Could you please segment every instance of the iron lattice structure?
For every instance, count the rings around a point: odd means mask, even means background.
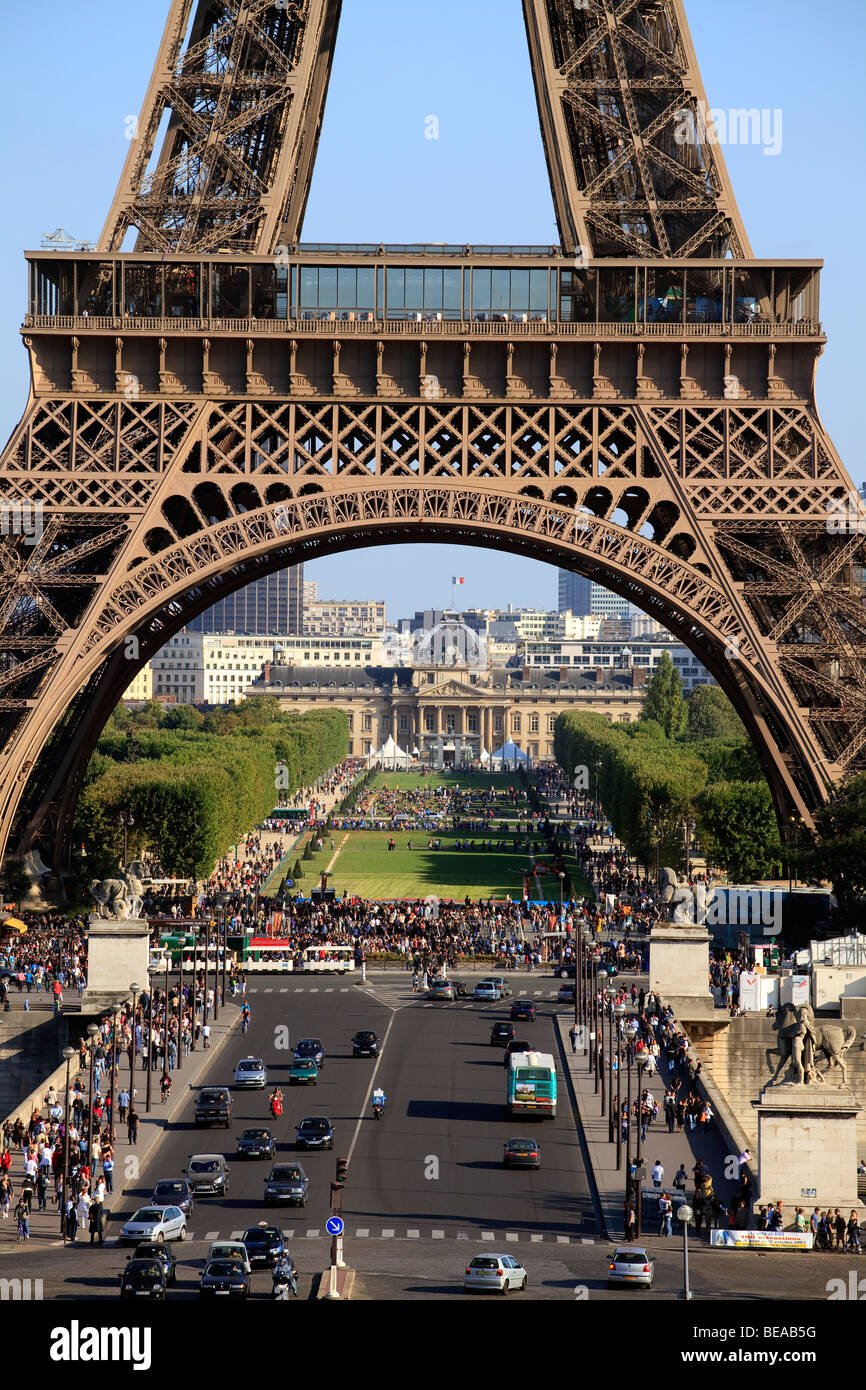
[[[276,5],[224,0],[175,0],[140,124],[102,240],[93,253],[29,253],[29,298],[23,333],[32,368],[32,395],[0,463],[0,846],[34,842],[61,862],[83,771],[106,717],[138,669],[191,617],[260,575],[338,549],[425,539],[491,545],[581,571],[655,615],[694,651],[734,701],[764,759],[781,822],[810,815],[845,773],[866,766],[865,530],[850,479],[819,422],[813,390],[822,345],[817,262],[752,260],[718,149],[687,149],[669,135],[677,110],[704,99],[680,0],[594,0],[579,10],[562,0],[523,0],[562,247],[298,247],[338,19],[337,0]],[[139,229],[135,251],[119,249],[130,226]]]

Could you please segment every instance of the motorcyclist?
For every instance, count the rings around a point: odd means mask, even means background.
[[[283,1102],[283,1093],[277,1086],[271,1094],[269,1102],[272,1113],[275,1113],[278,1109],[282,1112]]]
[[[384,1112],[386,1101],[386,1096],[384,1091],[381,1087],[377,1087],[373,1092],[372,1097],[372,1103],[374,1111],[379,1111]]]
[[[283,1288],[296,1297],[298,1292],[298,1280],[297,1271],[287,1255],[283,1254],[279,1258],[273,1269],[273,1297],[284,1297]]]

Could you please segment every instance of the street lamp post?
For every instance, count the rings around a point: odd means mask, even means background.
[[[565,875],[563,871],[558,871],[560,899],[559,905],[560,909],[559,914],[559,961],[560,969],[562,969],[564,962],[564,946],[565,942],[563,914],[563,888]]]
[[[164,1006],[163,1068],[161,1073],[164,1080],[168,1074],[168,1049],[170,1034],[170,1017],[168,987],[169,981],[170,951],[166,958],[165,971]]]
[[[121,1012],[123,1007],[123,1001],[116,1003],[112,1009],[112,1050],[111,1065],[109,1121],[110,1129],[110,1138],[112,1145],[115,1140],[115,1092],[117,1065],[117,1038]]]
[[[130,1060],[130,1078],[129,1082],[130,1102],[130,1108],[134,1110],[134,1082],[136,1047],[136,997],[140,987],[138,983],[133,982],[129,986],[132,996],[131,1031]]]
[[[608,1095],[609,1105],[608,1110],[609,1142],[614,1142],[614,1117],[613,1076],[613,1062],[614,1058],[613,1041],[614,1008],[613,999],[613,990],[608,990],[608,1057],[607,1061],[608,1083]]]
[[[193,961],[191,995],[191,1052],[195,1052],[196,1042],[196,1002],[198,986],[197,979],[197,960],[198,934],[194,931],[193,948]]]
[[[226,997],[227,951],[227,934],[226,911],[225,903],[220,910],[221,941],[222,947],[222,1002],[224,1008],[225,1006]]]
[[[627,1117],[625,1162],[626,1180],[626,1202],[628,1202],[632,1188],[631,1165],[632,1106],[632,1084],[633,1046],[629,1044],[627,1048],[627,1090],[626,1113]]]
[[[593,992],[593,1002],[595,1018],[595,1055],[594,1059],[595,1073],[595,1091],[597,1095],[601,1082],[601,1116],[605,1115],[605,1088],[603,1082],[603,1015],[600,998],[600,993],[604,988],[604,984],[607,978],[607,970],[603,967],[598,967],[595,973],[596,977]]]
[[[127,839],[128,829],[134,826],[134,817],[131,812],[121,810],[117,816],[117,825],[123,829],[123,868],[125,871],[127,864]]]
[[[70,1063],[75,1054],[75,1050],[68,1046],[62,1050],[62,1055],[66,1062],[64,1114],[63,1176],[61,1192],[62,1194],[60,1219],[62,1240],[66,1242],[66,1202],[70,1193],[69,1176],[69,1108],[70,1078]]]
[[[617,1036],[616,1047],[617,1069],[617,1101],[616,1124],[617,1162],[617,1172],[622,1168],[622,1143],[621,1104],[622,1098],[621,1077],[623,1061],[621,1043],[621,1021],[625,1014],[625,1008],[624,1004],[619,1004],[611,1010],[616,1017],[616,1030]]]
[[[208,994],[210,935],[211,919],[208,914],[205,921],[205,957],[204,974],[203,997],[203,1025],[207,1023],[207,1000]]]
[[[146,1113],[149,1114],[151,1109],[152,1087],[153,1055],[154,1012],[153,995],[153,977],[149,976],[148,1011],[147,1073],[146,1094]]]
[[[686,880],[689,881],[691,873],[690,867],[691,845],[696,827],[696,823],[694,819],[690,817],[684,817],[681,822],[681,827],[683,831],[685,850]]]
[[[677,1211],[677,1217],[682,1222],[683,1236],[683,1301],[690,1301],[693,1296],[689,1286],[688,1247],[688,1225],[693,1215],[692,1208],[685,1203],[680,1205]]]
[[[183,1063],[183,1038],[185,1011],[183,989],[183,965],[184,947],[181,943],[179,955],[178,1014],[178,1037],[177,1060],[177,1069],[181,1071]]]
[[[639,1239],[641,1233],[642,1211],[642,1180],[639,1174],[642,1158],[641,1154],[642,1116],[642,1080],[646,1063],[643,1058],[638,1058],[637,1063],[637,1105],[638,1109],[636,1147],[636,1156],[635,1163],[638,1174],[635,1185],[636,1191],[636,1235]]]
[[[88,1132],[87,1165],[91,1169],[92,1161],[93,1131],[94,1074],[95,1064],[95,1050],[94,1039],[99,1030],[96,1024],[90,1023],[86,1030],[90,1040],[89,1102],[88,1115]]]

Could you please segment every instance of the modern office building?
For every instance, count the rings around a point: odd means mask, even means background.
[[[209,634],[234,633],[240,635],[300,635],[303,631],[304,591],[303,563],[289,569],[278,571],[255,581],[220,600],[188,624],[188,631]]]

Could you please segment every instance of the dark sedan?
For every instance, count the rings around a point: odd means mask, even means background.
[[[187,1215],[192,1214],[194,1203],[194,1192],[190,1182],[183,1180],[162,1180],[157,1183],[149,1199],[150,1205],[162,1207],[176,1206]]]
[[[511,1023],[503,1022],[494,1023],[490,1037],[490,1044],[493,1046],[507,1046],[510,1041],[514,1038],[516,1030]]]
[[[142,1242],[136,1248],[132,1255],[128,1256],[127,1269],[134,1264],[151,1262],[155,1260],[161,1262],[165,1270],[167,1284],[171,1286],[176,1283],[176,1272],[177,1260],[168,1244],[154,1242]]]
[[[333,1148],[334,1129],[328,1117],[304,1117],[295,1134],[298,1147],[305,1148]]]
[[[356,1032],[352,1040],[352,1057],[377,1057],[379,1053],[379,1042],[375,1032],[367,1030]]]
[[[511,1008],[510,1016],[512,1020],[536,1021],[536,1012],[534,1003],[530,1000],[524,999],[519,999],[514,1001]]]
[[[265,1181],[264,1198],[264,1205],[283,1202],[302,1207],[306,1205],[309,1185],[309,1181],[302,1167],[296,1164],[275,1164]]]
[[[275,1154],[275,1146],[274,1139],[269,1130],[260,1128],[247,1128],[242,1133],[237,1142],[237,1156],[245,1158],[273,1158]]]
[[[281,1255],[289,1252],[281,1231],[277,1227],[263,1223],[258,1226],[247,1228],[240,1239],[246,1248],[250,1263],[253,1268],[257,1266],[273,1267]]]
[[[540,1147],[535,1140],[527,1138],[515,1138],[506,1142],[503,1151],[503,1166],[539,1169],[541,1165]]]
[[[165,1298],[167,1279],[165,1265],[159,1260],[152,1258],[146,1260],[136,1260],[129,1263],[121,1274],[120,1291],[121,1298],[146,1298],[160,1300]]]
[[[246,1299],[249,1293],[250,1279],[239,1262],[225,1259],[217,1259],[209,1262],[206,1266],[200,1282],[199,1293],[201,1297],[212,1297],[221,1296]]]
[[[315,1038],[300,1039],[293,1049],[294,1059],[299,1060],[313,1060],[319,1069],[324,1069],[326,1054],[322,1040]]]

